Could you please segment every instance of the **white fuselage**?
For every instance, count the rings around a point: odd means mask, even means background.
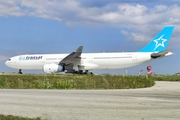
[[[81,60],[76,62],[74,65],[74,69],[76,70],[79,69],[83,70],[102,69],[112,69],[125,68],[134,66],[151,61],[152,60],[154,60],[151,57],[152,52],[118,52],[116,53],[82,53],[81,56]],[[36,54],[32,55],[21,55],[13,57],[8,60],[7,60],[5,64],[10,67],[18,69],[43,69],[43,66],[46,64],[52,63],[59,64],[60,61],[68,55],[69,54]],[[78,68],[75,66],[87,66]]]

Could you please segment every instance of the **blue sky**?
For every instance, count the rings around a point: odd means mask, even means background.
[[[179,15],[180,7],[180,0],[158,0],[154,1],[144,0],[99,0],[95,1],[91,0],[15,0],[0,0],[0,42],[1,40],[0,49],[0,72],[17,72],[17,70],[9,68],[3,63],[10,57],[21,54],[42,53],[70,53],[83,44],[83,52],[114,52],[133,51],[137,51],[143,47],[166,25],[174,25],[175,27],[171,40],[169,43],[168,48],[172,49],[172,53],[176,53],[172,56],[168,57],[134,67],[124,69],[110,70],[98,70],[92,71],[98,73],[112,73],[123,74],[127,69],[129,74],[137,74],[142,68],[144,74],[148,65],[152,65],[152,71],[158,74],[173,74],[180,71],[180,46],[179,48],[180,42],[180,13]],[[42,71],[31,71],[24,70],[23,73],[42,73]]]

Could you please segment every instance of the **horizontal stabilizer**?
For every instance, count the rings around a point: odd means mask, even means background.
[[[172,51],[169,50],[165,50],[157,53],[153,53],[151,54],[151,58],[155,58],[153,59],[158,58],[163,56],[167,56],[165,55]]]

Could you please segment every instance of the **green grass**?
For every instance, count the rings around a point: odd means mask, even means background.
[[[158,75],[160,76],[153,76],[153,79],[159,81],[180,81],[180,76],[178,75],[165,75],[167,76],[163,75]]]
[[[10,115],[6,115],[0,114],[0,120],[42,120],[42,119],[38,117],[36,118],[30,118],[17,116]]]
[[[112,75],[107,75],[103,76],[99,75],[62,75],[57,74],[51,75],[20,75],[16,74],[18,75],[0,75],[0,88],[9,89],[123,89],[136,88],[140,88],[149,87],[154,85],[154,78],[152,77],[147,78],[146,76],[132,76]]]

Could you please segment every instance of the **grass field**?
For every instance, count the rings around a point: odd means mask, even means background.
[[[0,88],[9,89],[123,89],[136,88],[140,88],[149,87],[154,85],[154,78],[150,77],[149,78],[145,76],[132,76],[112,75],[104,75],[106,76],[98,75],[55,75],[20,75],[16,74],[18,75],[0,75]]]
[[[180,81],[180,75],[160,75],[158,76],[153,76],[154,78],[154,80],[163,81]]]
[[[0,114],[0,120],[43,120],[43,119],[39,118],[38,116],[37,118],[28,118],[28,117],[13,116],[13,115],[3,115],[3,114]],[[45,120],[45,119],[44,120]]]

